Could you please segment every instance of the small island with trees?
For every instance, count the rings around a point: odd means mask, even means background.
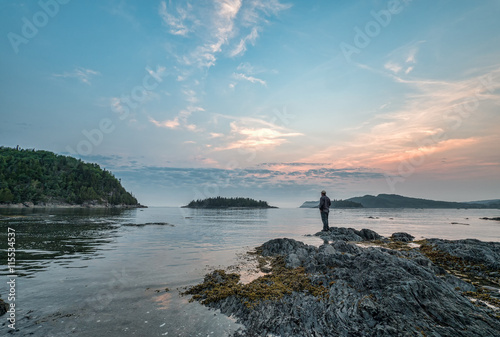
[[[249,198],[238,197],[236,198],[226,198],[218,196],[213,198],[208,198],[201,200],[193,200],[187,205],[181,208],[191,208],[214,209],[239,208],[257,208],[261,209],[274,208],[278,207],[270,206],[266,201],[258,200],[259,201]]]

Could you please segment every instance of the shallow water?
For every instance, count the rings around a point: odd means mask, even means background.
[[[317,209],[211,210],[170,208],[123,210],[0,210],[0,245],[5,260],[7,245],[7,232],[9,227],[16,230],[16,263],[15,267],[16,291],[16,335],[55,336],[134,336],[226,336],[239,327],[232,319],[194,303],[188,303],[188,298],[179,296],[179,290],[200,281],[209,270],[220,267],[224,268],[239,262],[237,256],[273,238],[288,237],[319,246],[323,242],[315,237],[304,237],[320,230],[322,226]],[[445,210],[413,209],[355,209],[351,210],[334,210],[330,217],[331,226],[350,227],[358,229],[369,228],[385,236],[400,231],[408,232],[418,239],[436,237],[448,239],[475,238],[486,241],[500,241],[500,222],[478,219],[500,216],[500,210],[483,210],[449,209]],[[5,301],[8,289],[7,282],[11,277],[4,261],[0,269],[0,293]],[[5,322],[0,328],[0,334],[4,335],[10,330]]]

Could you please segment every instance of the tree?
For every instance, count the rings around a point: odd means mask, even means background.
[[[0,203],[9,203],[13,201],[14,200],[14,196],[10,190],[9,188],[4,188],[0,190]]]
[[[98,164],[85,163],[79,159],[58,155],[47,151],[25,150],[20,148],[14,149],[0,146],[0,203],[12,202],[16,203],[29,202],[53,201],[71,203],[81,203],[94,200],[116,204],[138,205],[137,199],[125,190],[117,179],[108,171],[101,169]]]

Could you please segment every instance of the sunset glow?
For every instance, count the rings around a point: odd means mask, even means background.
[[[59,5],[43,24],[35,20],[46,11],[36,1],[2,1],[1,25],[4,38],[1,44],[1,146],[44,149],[96,162],[113,172],[145,205],[181,205],[198,196],[242,196],[268,200],[271,204],[297,206],[306,200],[316,200],[321,189],[327,189],[335,199],[367,194],[389,193],[453,201],[499,198],[500,182],[500,45],[498,41],[500,7],[498,1],[403,1],[392,14],[386,2],[246,0],[180,1],[135,1],[70,2]]]

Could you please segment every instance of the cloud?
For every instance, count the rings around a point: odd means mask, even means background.
[[[284,4],[279,2],[279,0],[254,0],[249,2],[248,8],[246,9],[242,15],[244,24],[249,25],[258,24],[265,20],[261,14],[262,12],[266,16],[278,15],[282,11],[287,10],[293,6],[290,4]]]
[[[217,8],[213,14],[212,13],[211,27],[209,27],[209,36],[204,40],[208,40],[202,45],[197,47],[189,57],[184,57],[183,60],[185,64],[190,65],[194,63],[203,68],[209,68],[215,65],[216,61],[216,54],[221,52],[222,46],[228,43],[228,41],[235,35],[234,28],[235,24],[234,21],[241,7],[241,0],[216,0],[215,3]]]
[[[272,148],[286,143],[290,137],[304,136],[302,133],[294,132],[286,128],[257,118],[244,117],[233,120],[230,124],[230,132],[225,144],[216,148],[217,151],[236,149],[253,149]]]
[[[165,24],[170,27],[170,33],[174,35],[186,36],[191,30],[186,26],[185,22],[188,17],[189,12],[191,8],[190,4],[187,4],[187,8],[184,9],[177,6],[175,16],[171,10],[167,9],[167,5],[165,1],[161,1],[159,8],[159,14]]]
[[[426,41],[418,41],[416,42],[412,42],[394,50],[387,56],[390,60],[384,65],[384,68],[389,70],[397,75],[403,68],[406,75],[413,71],[413,70],[417,61],[416,56],[419,51],[420,45]]]
[[[489,156],[488,152],[480,149],[486,148],[482,139],[498,132],[491,124],[498,120],[496,112],[500,103],[500,67],[481,75],[460,80],[439,81],[428,79],[407,80],[393,75],[394,81],[407,91],[400,104],[395,104],[364,123],[363,127],[356,130],[352,137],[304,158],[305,162],[331,162],[337,166],[350,167],[368,166],[394,170],[404,161],[421,162],[429,165],[438,154],[442,157],[451,151],[459,153],[466,147],[477,148],[475,156]],[[424,170],[423,164],[418,164],[419,169]]]
[[[253,168],[239,169],[199,168],[183,168],[167,167],[147,166],[146,167],[130,168],[122,167],[113,171],[119,172],[121,176],[133,176],[135,180],[150,186],[162,186],[174,188],[192,188],[203,189],[205,185],[216,186],[220,189],[237,188],[243,187],[247,189],[266,187],[272,189],[287,187],[298,187],[302,190],[307,188],[334,184],[338,185],[341,181],[365,181],[386,179],[381,172],[375,172],[362,168],[325,168],[321,167],[309,170],[299,170],[284,172],[276,170],[257,167]],[[201,157],[197,159],[202,164],[212,163],[212,159]]]
[[[171,129],[175,129],[179,127],[180,126],[179,117],[175,117],[173,120],[169,120],[163,121],[161,122],[156,120],[151,117],[149,117],[149,121],[158,127],[168,128]]]
[[[248,76],[244,74],[240,73],[233,73],[232,77],[237,80],[244,80],[248,81],[252,83],[258,83],[264,86],[267,86],[267,83],[263,80],[252,76]]]
[[[81,67],[77,67],[71,72],[65,72],[62,74],[55,74],[51,75],[54,77],[67,78],[74,78],[88,85],[91,85],[91,79],[96,76],[101,75],[100,72],[90,69],[86,69]]]
[[[405,74],[409,74],[414,68],[415,67],[411,66],[409,67],[405,70]]]
[[[241,55],[247,50],[247,43],[251,43],[254,46],[255,42],[259,35],[258,34],[258,28],[254,26],[250,34],[241,39],[239,44],[238,45],[230,54],[231,58],[236,56]]]
[[[402,67],[402,66],[398,64],[391,61],[388,61],[384,66],[384,68],[389,70],[397,74],[398,73],[401,71]]]
[[[177,116],[173,119],[163,121],[159,121],[151,117],[148,118],[150,122],[158,127],[166,128],[171,129],[178,129],[183,128],[189,131],[196,132],[203,131],[199,127],[194,124],[188,123],[188,117],[194,112],[201,112],[206,110],[201,107],[197,106],[189,106],[185,109],[181,110]]]
[[[418,45],[413,45],[408,52],[405,62],[408,63],[416,63],[416,55],[419,49],[418,50]],[[422,43],[424,41],[419,41],[418,44]]]
[[[202,4],[198,3],[185,9],[176,8],[176,13],[172,9],[168,9],[165,0],[160,5],[159,14],[162,19],[171,29],[170,33],[184,36],[192,32],[200,43],[190,52],[183,56],[177,58],[182,65],[189,66],[196,66],[200,68],[209,68],[215,65],[219,54],[223,51],[224,46],[231,45],[234,40],[238,41],[227,54],[231,57],[240,56],[246,52],[249,44],[254,45],[263,29],[262,25],[267,23],[266,17],[277,15],[280,11],[290,8],[290,5],[282,4],[278,1],[253,0],[244,2],[240,0],[215,0],[209,4]],[[187,28],[186,21],[190,21],[194,23],[191,28]]]

